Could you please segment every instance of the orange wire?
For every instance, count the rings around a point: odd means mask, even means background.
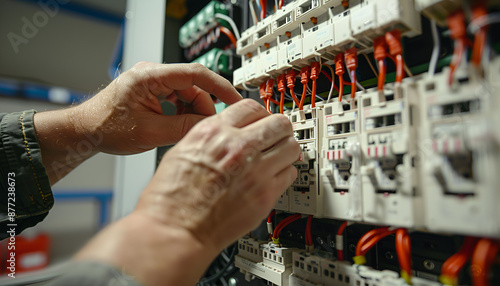
[[[284,112],[284,104],[285,94],[283,90],[280,94],[280,113],[283,114]]]
[[[356,249],[356,255],[359,256],[361,251],[361,247],[369,240],[378,234],[388,231],[389,228],[387,227],[382,227],[384,228],[380,228],[374,229],[368,232],[364,235],[361,238],[358,242]]]
[[[303,107],[305,99],[307,92],[307,83],[303,84],[303,89],[302,96],[300,100],[299,106],[299,110],[303,110]]]
[[[499,249],[499,245],[495,242],[490,239],[482,238],[477,244],[472,257],[471,262],[471,268],[473,284],[475,286],[489,286],[489,274],[491,266],[495,259],[498,253]]]
[[[354,68],[353,70],[351,70],[351,88],[351,99],[353,99],[355,98],[355,94],[357,90],[356,80],[357,82],[356,75]]]
[[[407,274],[411,274],[411,253],[410,238],[407,230],[402,228],[396,231],[396,250],[399,263],[402,270],[404,270]]]
[[[466,237],[459,251],[455,254],[448,258],[443,264],[441,270],[441,274],[445,276],[456,278],[461,269],[462,269],[467,261],[471,256],[478,239],[473,237]]]
[[[397,54],[396,57],[396,82],[401,83],[404,77],[404,62],[403,57],[401,54]]]
[[[339,79],[339,102],[343,101],[342,100],[343,92],[343,90],[344,85],[343,78],[340,74]]]
[[[296,105],[299,106],[300,104],[294,92],[293,88],[294,87],[290,88],[290,93]]]
[[[316,79],[315,78],[312,82],[312,86],[311,103],[311,107],[314,108],[315,108],[316,93],[317,85]]]
[[[219,28],[221,33],[225,34],[230,40],[236,49],[237,43],[237,41],[233,33],[227,28],[223,26],[220,26]]]
[[[279,9],[281,9],[284,3],[284,0],[280,0],[279,3]]]
[[[260,0],[261,8],[261,20],[262,20],[266,17],[267,11],[267,0]]]
[[[482,26],[475,34],[474,40],[471,60],[476,67],[480,67],[483,52],[486,41],[488,28],[487,26]],[[476,1],[475,5],[472,9],[472,21],[488,14],[485,1]]]
[[[273,103],[277,105],[281,105],[279,104],[281,103],[272,98],[269,98],[269,100]]]
[[[378,86],[378,90],[383,90],[384,88],[386,73],[386,65],[384,60],[380,60],[378,61],[379,71]]]
[[[368,251],[374,246],[382,239],[386,237],[395,233],[396,233],[396,230],[393,230],[384,232],[378,234],[368,241],[361,247],[360,251],[360,255],[365,256]]]

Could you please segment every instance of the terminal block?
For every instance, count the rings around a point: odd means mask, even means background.
[[[245,278],[249,281],[254,277],[258,277],[271,283],[274,283],[271,285],[285,286],[289,285],[289,277],[292,272],[292,253],[298,249],[292,248],[287,248],[281,247],[272,243],[262,244],[261,243],[260,248],[262,251],[262,262],[256,262],[239,255],[239,254],[235,256],[235,266],[239,268],[241,273],[245,274]]]
[[[289,116],[292,123],[295,138],[300,145],[301,151],[299,158],[294,164],[298,171],[297,178],[288,189],[289,203],[289,211],[305,214],[313,215],[321,217],[323,207],[322,203],[323,195],[320,190],[319,185],[318,150],[320,150],[321,140],[318,139],[321,132],[321,124],[319,120],[322,115],[322,110],[318,108],[311,109],[309,105],[302,110],[292,111]]]
[[[420,83],[418,91],[422,96],[422,138],[421,144],[423,182],[425,186],[426,224],[430,230],[451,232],[483,236],[500,236],[500,225],[498,221],[487,218],[500,217],[498,206],[500,201],[498,190],[500,180],[497,171],[500,167],[500,147],[497,139],[499,123],[496,106],[490,83],[470,76],[468,81],[449,86],[446,79],[450,70],[446,69],[431,79],[424,78]]]
[[[410,96],[407,91],[409,85],[413,84],[410,79],[403,82],[401,89],[403,97],[395,98],[392,85],[386,85],[384,92],[386,101],[380,100],[379,91],[372,89],[362,96],[360,100],[361,110],[362,134],[361,147],[365,161],[361,168],[363,193],[363,215],[364,221],[395,226],[412,227],[420,226],[422,222],[421,213],[421,204],[422,196],[420,186],[417,182],[417,127],[419,122],[418,105],[418,96]]]
[[[350,103],[334,102],[323,105],[323,141],[320,156],[320,187],[323,193],[323,212],[325,217],[358,221],[362,220],[362,196],[360,168],[362,164],[360,137],[360,118],[358,109],[350,110]]]
[[[262,250],[260,246],[263,242],[258,241],[253,238],[245,237],[238,239],[238,256],[242,257],[250,261],[257,262],[262,262],[263,260]]]
[[[293,274],[309,282],[311,282],[315,285],[321,285],[323,272],[321,268],[321,257],[313,255],[309,253],[305,252],[293,252]]]

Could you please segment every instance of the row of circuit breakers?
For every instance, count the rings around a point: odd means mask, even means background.
[[[500,237],[500,111],[500,82],[500,57],[481,62],[480,67],[472,65],[464,55],[460,66],[407,77],[400,81],[366,89],[360,87],[352,96],[344,95],[344,100],[334,97],[297,108],[289,98],[285,114],[292,122],[295,138],[302,148],[299,158],[294,164],[298,171],[298,177],[274,205],[277,212],[359,223],[448,235],[452,234],[496,239]],[[241,66],[233,71],[233,83],[237,88],[249,90],[275,80],[293,70],[298,71],[318,63],[336,67],[336,56],[353,48],[360,54],[373,56],[375,39],[397,29],[403,37],[414,37],[422,33],[421,15],[425,16],[445,27],[447,15],[475,2],[460,0],[295,0],[284,4],[243,32],[236,42],[236,54],[241,56]],[[457,285],[435,278],[415,277],[408,279],[391,270],[379,270],[312,251],[282,245],[276,241],[260,241],[252,236],[239,239],[235,264],[248,278],[259,277],[271,285],[291,285],[295,286],[332,285],[376,286],[391,285],[431,285]],[[213,0],[208,7],[181,28],[180,45],[191,52],[199,36],[218,25],[215,13],[230,15],[230,8]],[[209,66],[217,66],[222,56],[223,62],[214,70],[222,72],[226,69],[227,53],[213,50],[200,58]],[[344,249],[342,238],[337,237],[335,249]],[[227,21],[219,19],[219,25],[231,28]],[[198,23],[208,23],[204,29]]]
[[[317,103],[315,108],[306,107],[302,110],[289,111],[288,115],[293,125],[295,136],[302,149],[300,160],[295,164],[299,172],[298,178],[278,202],[275,209],[321,217],[413,228],[426,228],[430,230],[485,236],[500,237],[500,214],[499,177],[496,170],[500,170],[498,99],[493,97],[495,80],[498,76],[498,65],[490,64],[490,80],[480,77],[471,69],[465,82],[448,85],[448,69],[431,77],[424,74],[416,77],[406,78],[401,85],[386,84],[382,96],[377,89],[356,92],[357,107],[351,108],[346,100]],[[436,8],[426,2],[448,2],[441,1],[379,0],[349,0],[350,9],[346,10],[339,0],[303,0],[290,3],[242,33],[241,39],[237,41],[237,53],[243,57],[242,67],[234,71],[234,84],[239,87],[243,83],[257,85],[292,68],[299,68],[311,64],[317,57],[332,58],[335,53],[355,45],[361,54],[364,48],[373,50],[373,39],[396,26],[406,37],[420,33],[420,13],[418,7]]]

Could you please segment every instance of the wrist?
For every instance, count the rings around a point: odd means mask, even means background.
[[[75,108],[70,108],[61,110],[36,113],[34,116],[34,125],[37,138],[42,154],[42,160],[50,179],[51,184],[53,184],[63,177],[82,162],[96,154],[97,152],[94,144],[88,140],[87,136],[75,124]]]
[[[113,265],[138,281],[147,285],[194,285],[201,277],[217,253],[213,252],[197,239],[187,230],[166,225],[140,213],[135,212],[111,225],[100,233],[75,256],[74,260],[92,260],[104,262]]]

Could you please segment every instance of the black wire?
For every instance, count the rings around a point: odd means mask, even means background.
[[[235,243],[232,248],[231,254],[230,254],[229,258],[230,260],[223,266],[221,270],[211,276],[202,278],[198,283],[198,285],[202,286],[207,283],[211,284],[220,279],[225,274],[229,267],[233,264],[235,255],[236,255],[237,249],[237,243]],[[223,261],[225,260],[220,256],[216,259],[220,259]],[[227,251],[227,250],[228,249],[224,250]]]

